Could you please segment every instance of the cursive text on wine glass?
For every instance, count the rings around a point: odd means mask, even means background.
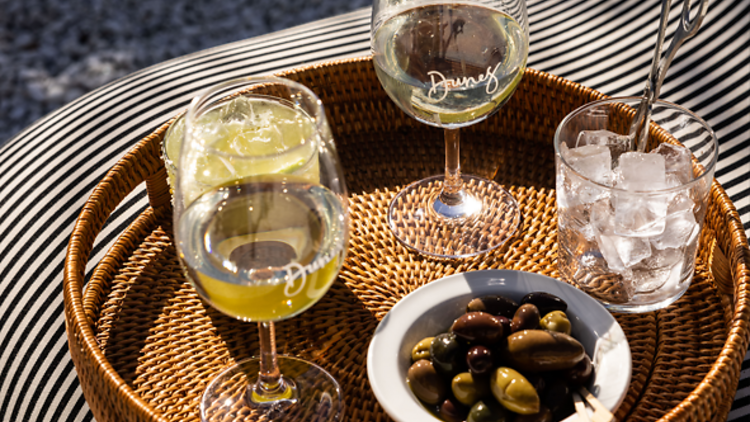
[[[430,75],[431,83],[431,87],[428,92],[428,97],[437,101],[441,101],[445,99],[451,89],[456,89],[462,87],[473,87],[485,82],[487,83],[485,89],[487,94],[493,94],[498,90],[500,85],[495,73],[502,63],[500,62],[494,67],[488,66],[486,73],[478,76],[476,79],[473,77],[461,77],[453,79],[447,78],[439,71],[428,71],[427,74]],[[432,98],[436,94],[441,96],[438,98]],[[438,88],[442,88],[442,92],[438,92]]]

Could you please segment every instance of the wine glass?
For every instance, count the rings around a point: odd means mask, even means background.
[[[410,0],[374,0],[371,37],[372,37],[373,63],[380,82],[393,101],[406,113],[421,122],[444,129],[446,156],[445,175],[430,177],[411,184],[399,192],[389,206],[388,224],[397,239],[407,247],[428,255],[450,258],[466,257],[486,252],[500,246],[514,234],[520,222],[520,211],[514,198],[496,182],[472,175],[461,174],[459,156],[459,129],[486,119],[508,101],[522,78],[528,57],[528,23],[525,0],[470,1]]]
[[[339,420],[343,411],[342,393],[336,380],[318,365],[290,356],[276,356],[274,322],[295,316],[309,308],[325,294],[334,280],[344,260],[348,233],[346,188],[322,104],[315,94],[302,85],[287,79],[265,77],[235,80],[211,88],[194,99],[186,111],[184,135],[177,165],[174,221],[177,250],[188,278],[202,297],[222,313],[246,322],[257,322],[259,329],[260,355],[229,367],[210,383],[201,399],[201,417],[205,420],[232,420],[239,415],[265,420]]]

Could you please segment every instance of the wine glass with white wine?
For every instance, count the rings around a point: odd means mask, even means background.
[[[232,420],[337,421],[344,415],[342,393],[336,380],[319,365],[295,357],[276,355],[274,322],[294,317],[312,306],[329,290],[344,260],[348,233],[346,188],[321,101],[308,88],[290,80],[272,77],[237,79],[214,87],[194,99],[186,112],[184,133],[177,166],[174,221],[177,249],[188,278],[202,297],[216,309],[233,318],[258,324],[260,349],[258,357],[241,361],[225,370],[209,384],[202,397],[201,416],[203,420]]]
[[[528,54],[528,22],[525,0],[472,1],[410,0],[375,0],[373,5],[372,34],[373,61],[379,80],[391,99],[405,112],[420,122],[444,129],[446,155],[445,174],[418,181],[401,190],[389,206],[388,223],[396,238],[407,247],[429,255],[449,258],[468,257],[489,251],[505,243],[516,231],[520,222],[519,206],[512,195],[496,182],[472,175],[462,174],[460,166],[459,129],[486,119],[506,103],[517,87],[525,70]]]

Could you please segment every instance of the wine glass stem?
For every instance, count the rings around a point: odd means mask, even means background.
[[[446,165],[445,168],[445,176],[442,191],[440,195],[441,202],[450,206],[456,205],[462,203],[462,182],[460,168],[460,142],[459,129],[444,129]]]
[[[260,367],[258,377],[258,381],[255,387],[256,394],[263,396],[274,396],[284,388],[282,384],[281,375],[278,365],[276,354],[275,335],[275,327],[273,322],[258,322],[260,346]]]

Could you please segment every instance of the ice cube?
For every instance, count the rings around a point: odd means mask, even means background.
[[[625,144],[625,142],[630,142],[628,136],[619,134],[606,130],[582,130],[579,134],[576,143],[576,147],[579,147],[589,145],[621,146],[620,145],[630,146]]]
[[[612,175],[611,154],[608,147],[601,145],[590,145],[569,149],[565,144],[561,144],[561,153],[565,161],[577,172],[583,176],[598,183],[608,185],[612,185]]]
[[[655,236],[661,234],[664,230],[666,224],[665,219],[667,214],[668,204],[668,198],[664,195],[649,195],[618,191],[614,196],[613,200],[614,210],[614,231],[617,235],[626,236],[636,236],[640,237]]]
[[[559,171],[556,177],[556,202],[558,208],[568,208],[574,205],[572,199],[568,197],[568,191],[572,191],[573,188],[570,181],[565,179],[565,171]]]
[[[255,117],[252,101],[244,96],[240,96],[225,104],[223,107],[217,110],[219,114],[221,122],[225,124],[237,124],[241,126],[254,123]]]
[[[625,270],[628,270],[635,265],[645,259],[651,256],[651,246],[646,238],[598,234],[597,241],[601,249],[602,254],[611,270],[621,273]]]
[[[597,243],[602,255],[611,271],[621,273],[627,269],[620,256],[614,243],[613,236],[598,234],[597,237]]]
[[[687,211],[694,212],[696,207],[695,201],[690,197],[688,193],[684,192],[680,192],[675,195],[671,200],[668,206],[667,214],[671,214],[683,211]]]
[[[685,266],[693,271],[694,269],[693,267],[696,256],[701,230],[695,230],[687,241],[687,246],[684,250],[682,255],[685,259]]]
[[[608,189],[583,177],[565,165],[558,159],[557,165],[556,188],[558,207],[565,208],[574,208],[584,204],[591,204],[601,197],[610,196],[609,189]]]
[[[665,160],[665,168],[667,175],[674,175],[681,184],[687,183],[693,179],[693,175],[691,157],[691,153],[686,147],[674,145],[666,143],[663,143],[649,153],[663,156]]]
[[[667,172],[665,178],[665,183],[667,188],[672,188],[681,186],[684,184],[682,181],[676,174]]]
[[[660,234],[651,238],[651,243],[653,247],[660,250],[664,250],[668,248],[684,248],[694,232],[699,230],[699,228],[694,216],[692,210],[684,210],[667,215],[665,222],[665,230]]]
[[[618,170],[619,176],[616,185],[620,189],[639,191],[652,191],[662,189],[666,187],[666,171],[665,160],[663,156],[659,154],[644,153],[636,152],[626,152],[620,157]]]
[[[226,141],[227,138],[231,137],[231,134],[227,126],[224,125],[217,121],[213,121],[205,120],[194,127],[193,137],[200,140],[205,145],[221,149],[221,143]]]
[[[651,256],[651,247],[647,239],[636,237],[612,236],[612,240],[622,261],[626,268],[630,268],[641,261]]]
[[[666,188],[666,175],[664,157],[658,154],[650,154],[635,152],[627,152],[620,157],[616,187],[626,191],[616,191],[613,200],[615,211],[615,233],[624,236],[654,236],[663,232],[665,225],[665,219],[669,202],[673,194],[645,193]]]
[[[559,224],[565,226],[572,231],[579,233],[586,239],[593,240],[594,236],[592,225],[590,224],[591,204],[577,204],[570,207],[561,207],[559,210]],[[560,229],[562,232],[562,227]]]
[[[649,293],[661,288],[670,280],[679,280],[683,264],[685,260],[685,256],[682,250],[671,248],[663,250],[653,250],[651,256],[645,259],[633,267],[632,277],[635,288],[638,293]]]
[[[608,235],[614,234],[614,211],[612,207],[609,198],[604,198],[595,202],[590,209],[590,221],[593,233]]]
[[[630,151],[631,138],[626,135],[622,135],[606,130],[584,130],[580,132],[576,141],[576,147],[580,147],[590,145],[600,145],[607,146],[610,150],[613,166],[613,168],[618,161],[620,156],[624,153]]]

